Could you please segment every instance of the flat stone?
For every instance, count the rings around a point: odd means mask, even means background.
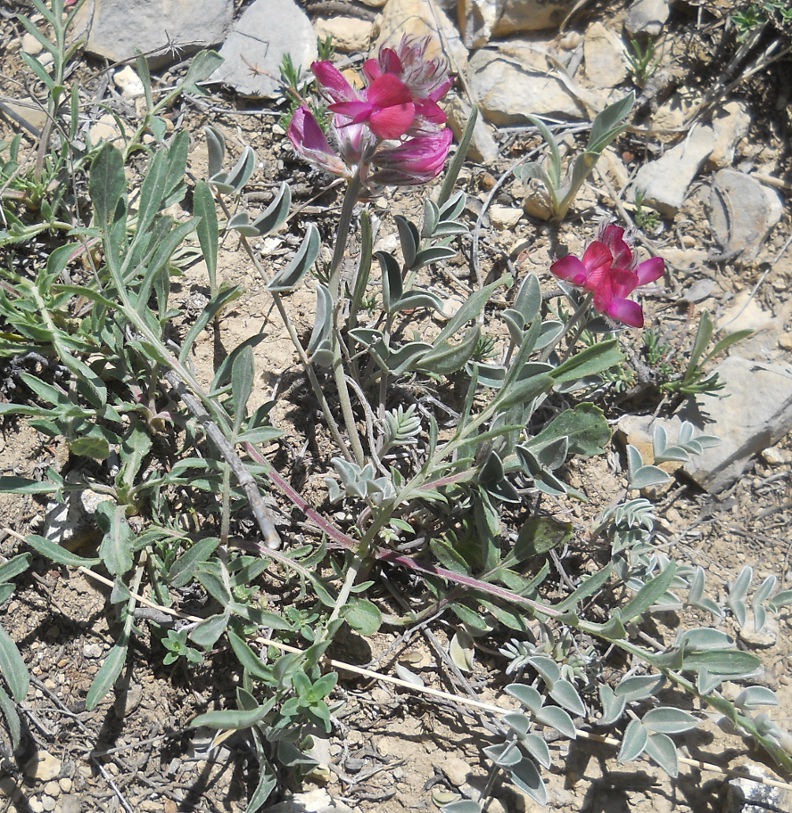
[[[233,26],[220,51],[224,61],[211,77],[212,81],[221,82],[234,88],[240,95],[253,98],[272,98],[282,95],[283,89],[280,80],[280,66],[285,55],[289,53],[295,65],[306,68],[317,59],[316,37],[310,21],[302,9],[292,0],[256,0]]]
[[[717,435],[721,440],[721,445],[707,449],[684,467],[687,473],[701,486],[712,493],[718,493],[731,485],[751,464],[752,456],[777,443],[792,427],[792,366],[752,361],[738,356],[730,356],[714,369],[725,386],[720,397],[699,396],[689,402],[680,413],[681,418],[691,421],[700,432]]]
[[[375,44],[375,50],[385,46],[396,46],[404,34],[416,37],[432,37],[435,43],[427,49],[427,58],[434,58],[441,54],[450,62],[452,71],[458,72],[464,68],[468,58],[468,51],[462,40],[459,29],[441,7],[433,0],[388,0],[378,21],[379,31]]]
[[[23,52],[29,55],[34,56],[38,55],[43,50],[43,46],[41,43],[33,34],[26,32],[21,39],[21,45]]]
[[[459,24],[465,44],[471,48],[481,48],[493,38],[511,36],[515,34],[552,28],[558,28],[575,4],[574,0],[500,0],[459,0],[458,6]]]
[[[460,757],[450,756],[445,759],[441,766],[441,769],[452,785],[456,787],[460,787],[465,784],[468,777],[472,772],[471,766]]]
[[[27,763],[24,768],[25,776],[32,781],[43,782],[48,782],[57,778],[61,770],[62,766],[61,761],[48,752],[40,749]]]
[[[69,794],[60,798],[61,813],[81,813],[81,804],[78,796]]]
[[[340,17],[316,18],[313,23],[316,36],[322,40],[330,36],[337,51],[347,53],[368,52],[375,28],[373,22],[354,17]]]
[[[490,221],[493,227],[500,231],[509,230],[514,228],[522,217],[523,213],[522,209],[497,204],[493,204],[489,210]]]
[[[720,250],[713,259],[726,260],[742,255],[742,260],[749,261],[755,259],[762,247],[769,232],[779,221],[785,209],[778,192],[762,184],[754,178],[735,170],[724,169],[716,173],[712,184],[710,200],[711,214],[710,218],[713,235]]]
[[[741,101],[734,101],[726,104],[713,116],[712,123],[715,139],[712,152],[708,159],[708,164],[718,169],[731,167],[734,161],[736,146],[748,134],[752,121],[752,117],[747,104]]]
[[[19,124],[39,135],[47,120],[46,108],[30,97],[26,97],[14,100],[8,98],[3,101],[0,110],[4,115]]]
[[[602,88],[613,88],[622,83],[627,77],[627,69],[623,56],[623,48],[615,36],[601,22],[594,22],[586,31],[584,42],[584,54],[586,75],[595,86]]]
[[[199,14],[192,0],[147,0],[143,3],[136,0],[95,0],[84,4],[78,12],[73,25],[73,39],[87,38],[86,51],[114,62],[127,60],[135,57],[138,51],[145,54],[149,65],[156,67],[174,63],[184,56],[215,45],[223,41],[230,27],[233,16],[233,0],[202,0]]]
[[[334,800],[324,787],[307,792],[294,794],[291,798],[284,801],[268,807],[268,813],[353,813],[352,809],[340,801]]]
[[[491,49],[484,49],[475,53],[469,63],[469,81],[486,119],[497,126],[519,125],[529,123],[527,114],[541,115],[555,115],[574,119],[582,117],[582,112],[575,98],[561,81],[547,72],[528,67],[520,60]]]
[[[644,194],[644,204],[655,209],[665,216],[671,217],[683,206],[689,185],[696,176],[701,166],[712,150],[714,133],[710,126],[702,126],[696,128],[684,141],[667,151],[658,159],[647,164],[640,169],[633,184],[633,190],[642,190]]]
[[[669,16],[670,12],[668,0],[635,0],[628,10],[624,25],[627,32],[632,36],[642,33],[656,38],[662,31],[663,27]]]

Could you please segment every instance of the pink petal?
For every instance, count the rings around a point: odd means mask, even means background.
[[[324,133],[313,115],[307,107],[302,106],[294,112],[288,131],[288,136],[297,150],[319,151],[333,155],[333,151]]]
[[[638,281],[638,285],[644,285],[652,282],[663,276],[664,272],[664,259],[657,257],[653,257],[639,264],[636,270]]]
[[[606,310],[607,315],[614,319],[632,327],[638,328],[642,328],[644,324],[644,317],[642,309],[638,303],[631,300],[623,299],[614,299]]]
[[[454,84],[454,77],[449,77],[430,93],[429,99],[436,102],[444,97]]]
[[[441,125],[446,123],[447,117],[443,110],[435,102],[430,99],[416,102],[416,114],[435,124]]]
[[[555,261],[550,268],[551,272],[557,277],[579,286],[583,285],[587,276],[587,271],[582,261],[578,258],[572,255],[568,255]]]
[[[367,90],[366,98],[373,106],[383,108],[404,105],[412,102],[412,94],[409,88],[395,75],[391,73],[385,73],[373,82]]]
[[[609,273],[612,263],[612,255],[609,247],[604,243],[598,240],[594,240],[586,249],[582,258],[582,262],[586,270],[585,289],[592,291],[596,291],[602,283],[603,278]]]
[[[349,101],[336,103],[329,105],[329,109],[338,115],[352,119],[348,124],[357,124],[367,120],[373,111],[373,107],[371,103],[363,101]]]
[[[398,139],[406,133],[415,118],[415,106],[411,103],[391,106],[373,112],[369,118],[369,125],[372,132],[379,138],[384,140],[393,139]]]
[[[367,79],[372,82],[380,76],[381,76],[383,72],[379,62],[377,59],[369,59],[364,62],[362,70]]]
[[[631,294],[638,285],[638,278],[636,273],[632,271],[624,269],[613,268],[610,275],[609,282],[614,297],[621,298],[625,298]]]
[[[311,63],[311,68],[320,86],[334,102],[350,102],[360,100],[360,95],[351,85],[341,72],[329,61]]]

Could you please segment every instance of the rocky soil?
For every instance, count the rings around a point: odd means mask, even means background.
[[[746,564],[789,589],[792,455],[792,223],[787,202],[792,184],[789,31],[773,25],[741,39],[731,17],[745,6],[728,2],[542,2],[538,0],[365,0],[359,3],[207,0],[196,15],[194,4],[98,0],[82,7],[88,45],[73,65],[91,138],[122,139],[117,120],[135,122],[143,88],[129,61],[138,47],[148,54],[156,87],[168,87],[199,47],[217,47],[226,60],[204,97],[178,100],[168,123],[191,134],[190,170],[197,179],[206,175],[205,124],[221,127],[235,156],[250,143],[259,163],[245,200],[252,212],[264,207],[283,179],[290,181],[299,211],[287,230],[257,248],[266,267],[277,268],[292,254],[309,219],[329,236],[340,199],[336,190],[296,160],[278,125],[285,105],[277,78],[284,53],[303,66],[316,57],[316,37],[332,36],[340,53],[355,61],[373,46],[408,33],[434,32],[459,78],[448,112],[458,133],[474,103],[482,114],[461,180],[468,193],[472,239],[463,246],[464,261],[434,281],[446,300],[463,298],[494,270],[537,274],[550,285],[549,266],[561,245],[577,255],[605,216],[640,225],[641,251],[665,257],[669,274],[643,298],[649,326],[669,349],[669,364],[681,364],[705,310],[723,332],[751,328],[755,333],[712,366],[726,385],[721,397],[699,396],[683,403],[624,401],[611,456],[573,474],[600,510],[624,487],[623,448],[625,437],[649,456],[653,422],[662,420],[672,434],[682,417],[724,440],[688,467],[675,469],[672,487],[654,496],[662,520],[659,535],[677,556],[705,568],[711,584],[727,584]],[[85,693],[115,637],[107,622],[107,589],[78,574],[37,562],[0,613],[3,625],[17,642],[34,679],[23,709],[29,736],[24,758],[10,756],[0,733],[0,809],[24,811],[243,811],[256,779],[253,758],[243,737],[232,737],[212,750],[187,727],[191,718],[232,690],[221,658],[198,673],[164,666],[143,635],[116,692],[94,712],[85,711]],[[487,716],[349,675],[338,683],[336,729],[315,754],[321,764],[302,788],[285,788],[273,811],[427,811],[487,782],[482,746],[488,744]],[[673,782],[647,762],[619,766],[613,750],[591,742],[551,742],[555,767],[547,773],[551,808],[561,813],[610,811],[746,811],[726,774],[689,767]],[[633,90],[637,99],[631,127],[605,154],[561,227],[543,221],[539,190],[516,179],[513,168],[544,153],[529,113],[547,117],[566,148],[573,148],[598,111]],[[430,630],[381,633],[334,657],[390,673],[401,663],[433,686],[463,693],[470,686],[484,702],[498,703],[504,682],[502,657],[481,650],[465,686],[449,666],[450,623],[441,620]],[[221,254],[221,277],[246,287],[247,296],[223,321],[219,341],[227,348],[263,328],[269,333],[256,355],[262,402],[287,379],[295,361],[288,338],[268,321],[269,299],[241,249],[228,239]],[[19,131],[31,150],[44,126],[35,84],[20,56],[41,48],[15,18],[32,10],[23,0],[8,0],[0,10],[0,141]],[[760,653],[769,668],[763,679],[782,699],[772,717],[789,730],[792,725],[792,619],[783,616],[761,635],[741,634],[743,646]],[[21,422],[0,425],[0,473],[34,477],[41,467],[65,465],[65,451]],[[745,767],[778,778],[750,745],[713,724],[684,743],[682,754],[727,770]],[[51,505],[1,494],[0,557],[19,552],[18,534],[40,530]],[[388,236],[394,213],[416,214],[419,194],[399,191],[372,202]],[[489,811],[532,811],[537,804],[511,787],[501,789]],[[301,333],[310,331],[312,296],[306,291],[289,298],[290,315]],[[199,263],[182,280],[184,297],[200,296],[206,273]],[[274,420],[298,424],[299,396],[286,399]],[[328,462],[311,449],[302,461],[318,482]],[[651,41],[655,53],[643,72],[628,55]],[[196,364],[211,370],[213,337],[197,347]],[[779,788],[769,804],[792,810],[792,797]]]

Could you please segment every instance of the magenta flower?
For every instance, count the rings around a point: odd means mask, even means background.
[[[570,255],[555,261],[551,266],[551,272],[556,276],[593,294],[594,307],[601,313],[632,327],[643,327],[644,319],[642,308],[638,303],[628,298],[637,288],[659,279],[664,274],[664,261],[656,256],[638,264],[628,237],[623,228],[608,223],[600,229],[597,239],[589,244],[581,259]]]
[[[372,177],[374,182],[380,185],[413,185],[427,183],[435,178],[442,172],[452,139],[452,132],[446,128],[437,132],[416,136],[394,147],[378,150],[374,155],[372,161],[377,170]]]
[[[364,185],[368,181],[371,168],[375,168],[370,180],[379,185],[401,185],[426,183],[441,173],[453,136],[445,127],[446,117],[437,102],[448,92],[452,82],[443,59],[426,60],[425,54],[430,40],[415,40],[405,37],[396,49],[383,49],[378,59],[368,60],[363,69],[369,85],[358,91],[330,61],[314,62],[311,68],[323,93],[329,101],[330,122],[324,133],[310,110],[304,105],[297,110],[288,130],[288,135],[297,153],[323,170],[350,179],[357,176]]]
[[[408,87],[393,74],[384,74],[379,77],[367,88],[365,100],[338,102],[330,105],[329,109],[336,114],[351,118],[351,124],[367,123],[374,135],[381,139],[398,139],[407,133],[416,116],[416,106],[412,100],[412,95]]]
[[[427,37],[419,40],[405,34],[396,49],[385,48],[381,50],[377,59],[369,59],[364,63],[363,72],[372,83],[386,74],[396,75],[409,89],[416,108],[416,115],[438,125],[445,124],[447,118],[437,102],[444,97],[453,84],[453,78],[448,75],[448,67],[443,59],[427,59],[425,54],[432,39]]]

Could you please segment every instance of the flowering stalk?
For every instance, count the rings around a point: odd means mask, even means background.
[[[355,204],[372,187],[418,185],[431,181],[442,172],[453,136],[445,126],[447,118],[438,103],[453,85],[444,60],[425,57],[430,39],[418,40],[405,36],[396,48],[383,48],[376,59],[367,60],[362,68],[368,85],[362,90],[357,90],[331,62],[313,62],[311,69],[323,94],[328,99],[329,123],[325,133],[308,106],[303,105],[295,112],[288,130],[288,136],[298,154],[320,169],[346,179],[348,183],[338,224],[328,286],[332,304],[332,369],[354,458],[361,467],[366,459],[355,420],[344,370],[340,344],[342,311],[341,272]]]

